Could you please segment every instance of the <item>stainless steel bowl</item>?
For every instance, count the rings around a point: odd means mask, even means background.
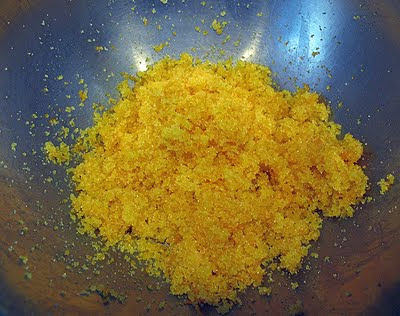
[[[111,0],[0,0],[0,237],[0,314],[44,313],[57,314],[194,314],[200,310],[207,314],[216,314],[215,310],[207,306],[195,307],[169,294],[167,285],[139,271],[132,277],[122,256],[116,253],[114,265],[103,263],[84,269],[85,257],[94,253],[85,236],[77,237],[68,215],[68,207],[61,202],[70,194],[63,169],[45,165],[41,147],[46,138],[45,131],[54,132],[58,127],[48,127],[48,120],[57,112],[64,121],[72,119],[63,109],[68,105],[74,105],[79,109],[72,113],[78,127],[88,126],[92,123],[90,106],[78,108],[79,79],[84,79],[89,89],[89,103],[107,100],[106,92],[116,96],[115,85],[122,79],[119,72],[145,70],[148,65],[166,55],[176,56],[185,51],[214,61],[229,57],[267,64],[276,74],[275,81],[279,87],[292,90],[307,83],[331,105],[334,119],[343,125],[343,131],[352,133],[365,142],[366,152],[362,161],[370,178],[370,191],[373,201],[359,208],[354,218],[347,220],[326,220],[321,237],[313,246],[319,254],[319,259],[306,258],[302,272],[295,276],[276,275],[273,296],[261,298],[253,288],[243,294],[243,305],[234,308],[232,314],[287,314],[300,304],[304,314],[365,315],[399,313],[400,291],[400,234],[399,185],[395,185],[385,196],[380,196],[377,181],[390,172],[398,176],[400,151],[400,5],[398,0],[271,0],[267,1],[223,0],[170,0],[165,4],[158,0],[151,1]],[[87,291],[89,284],[100,284],[127,295],[126,303],[104,302],[99,295]],[[221,36],[208,27],[216,18],[230,22]],[[171,44],[157,54],[151,47],[165,41]],[[294,280],[301,284],[297,292],[288,288]],[[209,31],[207,37],[195,30],[196,26]],[[20,262],[20,256],[28,257],[27,263]],[[51,175],[56,179],[52,183],[45,180]],[[232,37],[226,44],[222,43],[228,34]],[[144,25],[142,17],[148,18],[148,26]],[[168,303],[162,308],[158,304],[164,300]],[[103,46],[106,50],[96,50],[96,46]],[[64,252],[71,249],[70,256]]]

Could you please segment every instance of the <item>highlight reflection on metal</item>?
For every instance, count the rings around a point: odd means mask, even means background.
[[[97,102],[107,103],[106,92],[116,95],[115,86],[121,79],[120,72],[144,71],[152,63],[167,54],[176,56],[185,51],[214,61],[232,56],[235,61],[241,59],[268,65],[276,74],[275,81],[283,88],[293,89],[306,83],[329,100],[336,120],[343,125],[344,132],[349,132],[364,140],[371,155],[366,171],[374,185],[382,176],[397,169],[400,152],[400,135],[398,126],[400,121],[400,7],[397,0],[275,0],[261,1],[239,0],[207,0],[205,6],[199,1],[169,0],[166,6],[159,1],[100,1],[96,0],[66,1],[42,0],[26,14],[10,21],[0,39],[0,178],[20,185],[21,192],[27,189],[46,203],[58,204],[63,198],[55,193],[55,188],[65,188],[62,171],[58,168],[56,181],[50,184],[42,181],[53,172],[42,164],[41,146],[46,139],[45,132],[53,132],[57,129],[38,123],[32,128],[32,115],[59,114],[61,120],[69,121],[68,113],[63,110],[66,106],[80,103],[76,92],[80,89],[77,78],[83,78],[89,89],[88,103]],[[385,209],[399,202],[398,186],[386,200],[365,208],[363,213],[374,219],[378,209]],[[75,117],[77,128],[92,125],[92,108],[86,105]],[[214,19],[229,22],[222,35],[216,35],[210,26]],[[385,215],[384,219],[400,229],[398,214]],[[167,41],[171,43],[158,54],[154,52],[153,46]],[[18,142],[16,153],[9,147],[12,142]],[[108,50],[96,51],[95,46],[104,46]],[[75,241],[75,234],[62,237]],[[22,155],[36,150],[36,155]],[[222,43],[229,33],[231,40]],[[339,102],[345,103],[343,108],[337,108]],[[147,26],[142,22],[145,16],[148,20]],[[202,35],[204,30],[210,33],[206,36]],[[195,31],[197,25],[202,32]],[[61,75],[64,80],[55,79]]]

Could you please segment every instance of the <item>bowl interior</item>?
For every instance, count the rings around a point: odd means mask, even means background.
[[[231,57],[267,65],[272,69],[277,87],[292,90],[307,84],[321,95],[331,107],[334,120],[343,125],[343,133],[350,132],[365,143],[365,154],[362,162],[370,179],[369,195],[374,201],[359,207],[353,219],[325,221],[321,237],[312,247],[319,253],[319,259],[307,258],[303,266],[311,266],[294,276],[275,275],[274,296],[261,298],[252,288],[243,294],[243,305],[233,309],[232,314],[259,312],[287,313],[300,300],[305,313],[375,313],[378,309],[389,312],[395,309],[395,297],[399,298],[400,214],[397,208],[399,197],[397,184],[384,196],[380,196],[377,182],[389,173],[397,174],[400,151],[400,135],[398,127],[400,115],[400,7],[395,0],[372,1],[368,0],[249,1],[245,0],[208,1],[179,0],[155,1],[20,1],[4,0],[0,6],[0,161],[0,256],[1,294],[0,313],[16,314],[29,311],[64,313],[147,312],[186,314],[196,313],[196,309],[168,293],[168,285],[139,271],[132,275],[121,254],[113,253],[116,263],[84,267],[86,256],[95,253],[85,236],[77,236],[64,201],[69,195],[64,169],[45,165],[42,147],[47,138],[46,132],[54,132],[58,126],[49,127],[48,121],[57,113],[61,121],[75,119],[76,127],[83,128],[92,125],[92,110],[90,106],[78,107],[82,78],[89,91],[88,103],[107,101],[106,93],[117,96],[116,85],[122,78],[120,72],[137,73],[167,54],[176,57],[185,52],[215,61]],[[99,295],[84,292],[90,284],[100,284],[128,295],[125,303],[112,302],[104,305]],[[229,22],[221,35],[217,35],[210,27],[214,19]],[[166,41],[170,44],[157,54],[152,47]],[[296,281],[301,285],[297,293],[290,289],[290,283]],[[203,313],[215,314],[215,309],[204,306]],[[28,256],[28,264],[19,264],[20,256]],[[72,114],[64,110],[67,105],[77,108]],[[159,303],[165,300],[168,305],[159,311]],[[31,273],[32,280],[24,280],[27,274]],[[51,175],[56,181],[46,181]],[[71,256],[64,255],[71,248]]]

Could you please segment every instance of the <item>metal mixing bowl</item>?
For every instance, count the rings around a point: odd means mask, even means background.
[[[114,254],[115,263],[111,265],[104,263],[81,269],[86,256],[94,253],[85,235],[77,237],[68,215],[68,207],[62,202],[69,194],[63,169],[44,165],[41,146],[47,138],[44,133],[57,128],[48,128],[46,112],[51,116],[57,112],[66,120],[70,119],[64,109],[66,105],[78,105],[79,78],[83,78],[88,86],[90,103],[106,100],[106,92],[116,96],[115,87],[122,71],[134,73],[167,54],[176,56],[185,51],[214,60],[230,57],[266,64],[276,73],[275,80],[279,87],[293,90],[304,83],[320,93],[332,108],[334,120],[343,125],[344,132],[350,132],[366,144],[363,163],[371,183],[368,195],[375,199],[357,210],[354,218],[347,220],[326,220],[321,237],[313,246],[320,258],[306,258],[302,272],[295,276],[276,275],[272,297],[260,297],[253,288],[242,295],[243,304],[234,308],[232,314],[270,313],[276,315],[294,312],[293,303],[306,314],[352,315],[361,313],[366,315],[399,313],[400,291],[400,211],[397,207],[400,186],[396,184],[386,195],[380,196],[377,181],[389,173],[398,174],[400,151],[400,6],[399,0],[228,0],[224,1],[208,0],[169,0],[166,5],[159,1],[105,0],[0,0],[0,212],[0,314],[145,314],[186,315],[198,312],[195,307],[169,294],[167,285],[146,275],[140,270],[131,277],[128,265],[119,254]],[[100,296],[86,290],[90,284],[99,284],[128,295],[125,303],[102,301]],[[73,113],[77,126],[84,127],[92,123],[92,108],[87,106]],[[226,11],[226,16],[218,19],[231,22],[219,37],[208,27],[221,11]],[[152,46],[168,40],[171,44],[160,53],[155,53]],[[215,309],[200,305],[199,310],[207,314],[216,314]],[[195,25],[208,30],[210,35],[205,36],[195,30]],[[290,290],[290,283],[296,281],[301,285],[297,291]],[[45,181],[51,174],[57,179],[52,182]],[[108,50],[96,51],[96,46],[105,46]],[[29,262],[20,262],[19,256],[26,256]],[[232,39],[226,43],[222,43],[228,33]],[[148,26],[144,25],[142,17],[148,18]],[[158,306],[164,299],[166,307]],[[241,45],[232,44],[239,39]]]

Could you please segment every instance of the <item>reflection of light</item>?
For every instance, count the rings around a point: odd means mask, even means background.
[[[247,38],[246,43],[242,43],[240,47],[244,47],[243,51],[239,57],[244,61],[254,62],[258,61],[258,57],[262,52],[263,58],[267,53],[267,49],[264,44],[261,52],[260,53],[260,44],[262,43],[262,39],[268,29],[267,26],[269,22],[267,18],[257,18],[250,23],[253,24],[248,30],[255,30],[250,37],[251,38]],[[258,1],[260,2],[255,1],[257,8],[257,12],[266,12],[268,7],[267,1]]]
[[[138,72],[139,71],[146,71],[147,69],[148,64],[147,61],[147,57],[142,55],[143,56],[141,56],[137,54],[134,57],[134,64]]]
[[[319,22],[317,23],[309,23],[309,27],[307,32],[305,33],[307,34],[302,34],[302,36],[307,36],[308,38],[308,55],[309,59],[311,57],[313,53],[319,53],[319,59],[322,60],[325,56],[326,51],[323,46],[327,44],[320,40],[321,36],[320,25],[326,25],[330,22],[329,19],[324,19],[324,16],[321,16]]]
[[[149,65],[150,58],[150,54],[142,48],[140,49],[136,46],[135,45],[132,49],[132,53],[133,65],[136,69],[136,71],[146,71]]]
[[[251,47],[247,49],[246,49],[243,53],[241,58],[246,61],[248,61],[255,53],[257,48],[255,47]]]
[[[241,59],[245,61],[251,61],[258,52],[261,36],[262,33],[260,32],[256,32],[253,38],[246,48],[244,50],[241,56]]]
[[[331,25],[335,22],[334,18],[330,17],[327,14],[315,15],[308,14],[314,9],[310,7],[303,8],[304,12],[301,16],[301,20],[298,16],[293,17],[293,22],[289,31],[283,40],[283,42],[287,43],[288,49],[287,53],[295,57],[299,57],[302,56],[312,63],[318,62],[322,62],[327,52],[326,46],[330,43],[329,40],[326,40],[327,36],[326,34],[331,29]],[[324,37],[324,41],[320,40]],[[318,56],[318,59],[313,57]]]

